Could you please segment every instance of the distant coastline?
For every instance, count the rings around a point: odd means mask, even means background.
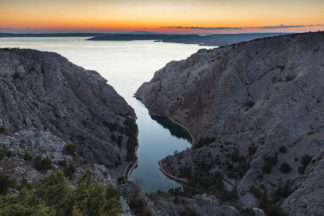
[[[153,40],[157,42],[169,42],[174,43],[193,44],[197,44],[207,46],[222,46],[240,42],[247,41],[259,38],[269,37],[287,34],[288,33],[256,33],[234,34],[212,34],[208,35],[192,34],[162,34],[150,32],[132,32],[128,33],[0,33],[0,38],[7,37],[90,37],[86,40],[97,41],[123,41],[146,40]]]
[[[157,42],[169,42],[174,43],[193,44],[197,44],[207,46],[222,46],[260,38],[277,36],[286,34],[288,33],[257,33],[235,34],[213,34],[209,35],[189,34],[133,34],[128,33],[124,34],[111,34],[101,35],[95,36],[87,40],[98,41],[121,41],[144,40],[153,40]]]

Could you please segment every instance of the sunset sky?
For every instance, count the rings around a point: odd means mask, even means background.
[[[297,32],[315,30],[324,30],[324,0],[201,0],[86,0],[0,0],[0,32],[115,32],[138,31],[173,32],[189,33],[194,32],[217,33],[254,32]]]

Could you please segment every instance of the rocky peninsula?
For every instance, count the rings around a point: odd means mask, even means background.
[[[209,50],[203,49],[185,60],[169,63],[155,74],[151,81],[143,84],[134,95],[146,105],[152,115],[168,117],[186,128],[193,138],[192,148],[164,159],[160,163],[166,173],[174,177],[187,180],[191,189],[190,194],[209,193],[226,203],[235,203],[239,206],[251,208],[259,207],[268,215],[321,215],[324,211],[324,189],[321,182],[324,177],[324,95],[324,32],[314,32],[259,39]]]
[[[134,33],[112,33],[110,34],[103,34],[92,37],[87,40],[96,41],[122,41],[145,40],[153,40],[157,42],[181,43],[186,44],[197,44],[207,46],[222,46],[249,40],[260,38],[282,35],[284,33],[259,33],[237,34],[210,34],[206,35],[194,34],[180,34],[146,33],[145,34],[141,33],[136,34]]]

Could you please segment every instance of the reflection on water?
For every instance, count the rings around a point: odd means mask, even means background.
[[[191,143],[192,141],[192,139],[190,135],[185,129],[181,127],[177,124],[176,124],[168,118],[163,116],[151,116],[151,118],[157,122],[165,128],[168,129],[171,135],[176,137],[179,138],[184,139]]]

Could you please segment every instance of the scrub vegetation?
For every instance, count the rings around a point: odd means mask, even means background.
[[[53,173],[43,180],[41,184],[35,188],[27,187],[26,184],[21,184],[19,195],[14,195],[6,194],[9,187],[14,187],[15,185],[8,177],[4,177],[4,181],[8,187],[4,188],[1,192],[0,201],[0,215],[5,216],[18,216],[22,215],[27,216],[78,216],[82,215],[95,216],[107,215],[116,216],[121,213],[121,207],[119,203],[120,196],[119,191],[112,186],[105,187],[93,180],[92,174],[88,169],[78,180],[75,188],[70,188],[64,175],[61,171]]]

